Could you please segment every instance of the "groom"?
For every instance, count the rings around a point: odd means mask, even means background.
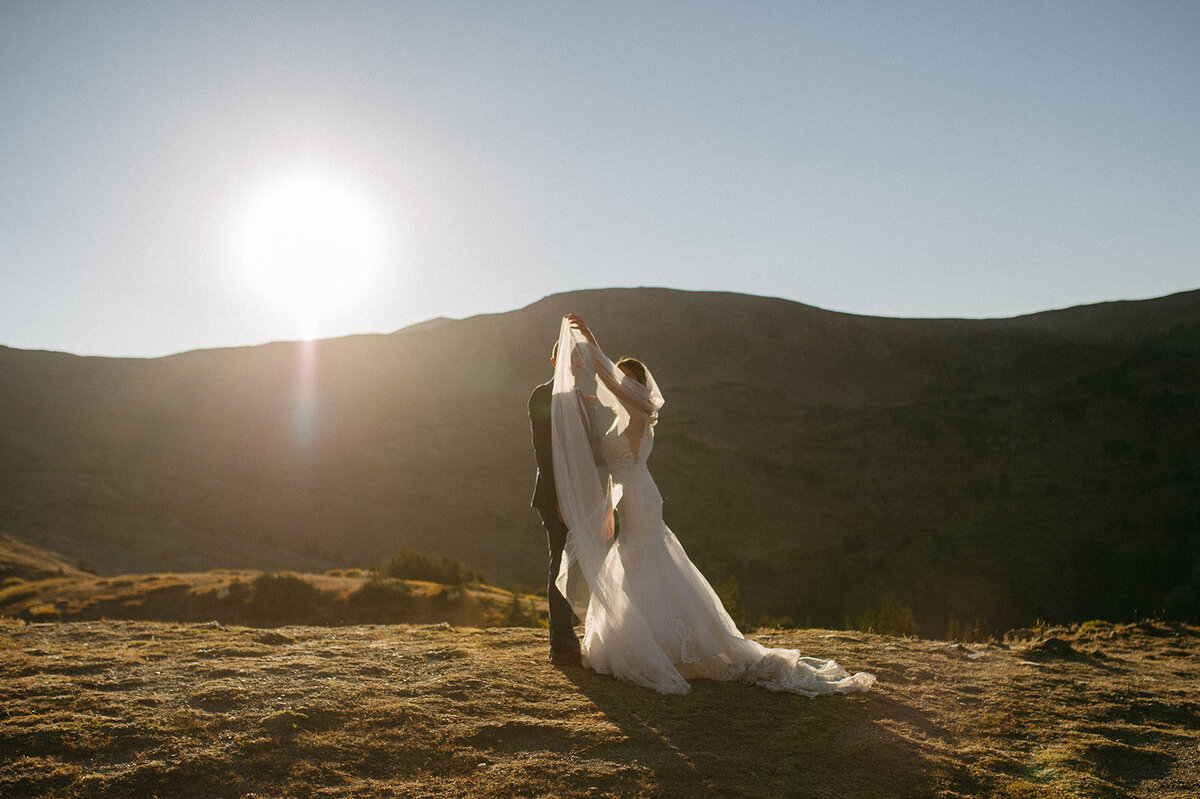
[[[528,406],[532,439],[537,465],[537,477],[531,506],[538,510],[548,537],[550,559],[548,581],[548,595],[551,660],[556,663],[581,665],[580,645],[573,628],[573,609],[558,588],[556,582],[568,533],[568,529],[559,512],[553,465],[551,415],[553,384],[552,380],[536,387],[530,396]],[[552,351],[551,364],[556,364],[558,345],[557,340]]]

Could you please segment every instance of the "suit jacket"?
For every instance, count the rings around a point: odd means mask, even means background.
[[[554,479],[551,418],[552,380],[536,387],[529,398],[528,407],[532,441],[537,464],[537,476],[531,506],[541,509],[554,509],[558,501]]]
[[[551,516],[557,516],[558,499],[556,490],[553,463],[552,424],[551,420],[552,412],[553,380],[536,387],[529,397],[528,406],[532,439],[538,470],[531,506],[549,512]],[[584,417],[589,437],[594,436],[595,432],[585,413]],[[614,537],[619,535],[620,527],[619,514],[614,519]],[[598,453],[598,446],[593,440],[593,451]]]

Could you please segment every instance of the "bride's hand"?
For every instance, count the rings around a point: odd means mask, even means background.
[[[572,328],[579,331],[584,337],[588,341],[594,345],[599,346],[593,334],[581,318],[575,314],[568,314],[564,317],[570,322]]]

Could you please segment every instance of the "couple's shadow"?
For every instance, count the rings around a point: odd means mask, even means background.
[[[936,768],[912,742],[888,728],[897,725],[918,730],[923,737],[943,738],[946,734],[922,712],[893,699],[877,689],[864,695],[809,697],[776,693],[746,684],[695,680],[690,695],[668,696],[578,667],[563,667],[562,672],[615,728],[607,755],[633,770],[606,787],[606,793],[669,796],[838,797],[857,796],[920,797],[936,794]]]

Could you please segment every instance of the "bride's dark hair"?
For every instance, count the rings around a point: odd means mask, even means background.
[[[636,359],[631,357],[623,357],[616,362],[617,368],[628,367],[635,379],[643,385],[647,384],[646,368],[643,363]]]

